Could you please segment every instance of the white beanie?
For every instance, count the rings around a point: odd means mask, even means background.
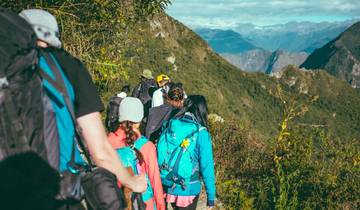
[[[134,97],[125,97],[121,102],[119,108],[119,122],[128,121],[136,123],[140,123],[143,118],[144,114],[144,109],[143,105],[139,99]]]
[[[37,38],[47,43],[51,46],[58,48],[62,47],[61,46],[61,42],[59,38],[59,30],[58,25],[56,19],[53,15],[46,11],[39,9],[27,9],[20,12],[19,15],[20,16],[26,20],[33,28],[37,36]]]

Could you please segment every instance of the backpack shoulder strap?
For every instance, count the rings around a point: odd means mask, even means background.
[[[61,74],[61,72],[57,65],[51,56],[50,53],[46,52],[42,52],[41,54],[45,59],[46,62],[50,67],[55,76],[55,79],[52,79],[50,75],[47,74],[44,70],[40,68],[40,75],[45,79],[52,85],[61,93],[64,98],[67,107],[74,121],[75,124],[75,120],[76,118],[74,112],[74,108],[69,96],[69,94],[65,86],[65,82]]]
[[[61,75],[61,71],[60,70],[49,53],[45,52],[40,53],[43,55],[48,65],[49,65],[55,76],[55,80],[51,78],[51,76],[47,74],[44,70],[40,68],[39,73],[41,77],[45,79],[57,89],[63,96],[65,100],[65,104],[70,114],[72,119],[75,126],[76,140],[83,154],[84,155],[89,166],[91,169],[93,166],[92,161],[90,157],[90,155],[84,143],[81,128],[77,125],[74,110],[73,104],[72,104],[63,79]],[[74,157],[73,153],[71,158],[71,162],[74,162]],[[73,146],[73,150],[75,149]]]
[[[149,141],[146,137],[142,136],[135,142],[135,148],[139,150]]]

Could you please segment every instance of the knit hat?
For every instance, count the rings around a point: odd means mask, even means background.
[[[144,69],[142,75],[141,76],[147,79],[153,79],[152,72],[150,70],[146,69]]]
[[[59,30],[57,22],[54,16],[48,12],[40,9],[27,9],[20,12],[19,15],[27,21],[33,28],[37,36],[37,38],[47,43],[51,46],[58,48],[62,47],[61,46],[61,42],[59,38]]]
[[[142,118],[143,120],[144,113],[144,109],[143,105],[139,99],[134,97],[125,97],[121,102],[119,108],[119,122],[128,121],[136,123],[141,122]]]

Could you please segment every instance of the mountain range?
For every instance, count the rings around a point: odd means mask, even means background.
[[[239,24],[233,30],[229,29],[227,30],[200,28],[195,28],[194,31],[200,35],[213,49],[231,63],[241,69],[252,72],[257,71],[268,73],[275,72],[279,70],[283,67],[290,64],[298,66],[304,62],[308,54],[312,53],[315,49],[320,48],[328,42],[335,38],[357,20],[349,20],[341,22],[323,22],[319,23],[305,22],[291,22],[284,24],[265,26],[258,26],[251,24]]]
[[[196,33],[198,33],[203,39],[207,41],[209,45],[213,48],[215,52],[220,53],[239,53],[260,48],[253,44],[248,40],[238,33],[232,30],[209,29],[203,28],[201,29],[195,29]]]
[[[289,22],[285,24],[281,24],[266,26],[258,26],[251,24],[238,24],[233,30],[237,32],[247,39],[252,41],[251,43],[262,48],[270,51],[274,51],[278,49],[283,49],[290,52],[304,52],[311,53],[316,49],[321,47],[328,42],[335,38],[358,20],[354,19],[341,22],[322,22],[318,23],[310,22]]]
[[[360,21],[352,26],[335,39],[331,41],[322,47],[314,51],[306,60],[301,66],[308,69],[325,69],[329,73],[333,75],[338,78],[348,82],[355,88],[360,88]]]

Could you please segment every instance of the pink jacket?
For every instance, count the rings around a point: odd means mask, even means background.
[[[154,194],[154,198],[146,202],[146,210],[150,210],[154,209],[154,201],[156,204],[156,210],[165,210],[165,205],[163,191],[160,176],[155,145],[149,141],[143,146],[140,150],[144,158],[144,162],[141,166],[141,170],[146,172],[153,190]],[[108,134],[108,139],[113,148],[116,149],[121,148],[126,146],[125,141],[126,136],[124,131],[120,127],[116,132]]]

